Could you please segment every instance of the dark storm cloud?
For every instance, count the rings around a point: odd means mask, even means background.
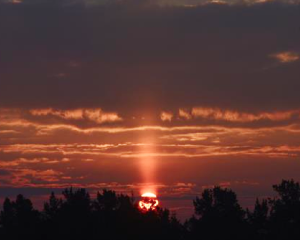
[[[158,112],[164,109],[174,111],[181,107],[206,106],[234,109],[245,111],[283,110],[300,108],[300,99],[298,91],[300,86],[298,56],[300,52],[299,5],[278,2],[249,5],[226,5],[212,4],[195,7],[166,7],[148,6],[131,1],[120,4],[95,4],[91,1],[44,1],[40,2],[27,0],[19,4],[2,3],[0,9],[0,107],[54,107],[61,108],[100,107],[105,110],[121,112],[122,116],[130,112]],[[284,61],[285,56],[295,57]]]

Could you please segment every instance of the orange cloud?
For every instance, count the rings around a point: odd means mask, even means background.
[[[57,110],[50,108],[46,108],[48,109],[34,109],[30,110],[31,115],[36,116],[47,116],[49,115],[56,116],[63,119],[72,120],[80,120],[85,119],[101,124],[101,123],[110,122],[114,122],[121,121],[122,119],[117,113],[111,112],[105,112],[101,109],[100,108],[94,109],[85,109],[63,110]]]
[[[299,60],[299,54],[295,52],[288,51],[286,52],[282,52],[270,55],[270,57],[271,57],[282,63],[289,63],[294,62],[298,60]]]
[[[298,110],[279,112],[265,112],[256,114],[240,112],[236,111],[228,110],[223,110],[216,108],[212,108],[194,107],[192,110],[192,116],[204,118],[217,120],[221,120],[233,122],[251,122],[255,121],[262,120],[281,121],[290,119],[293,115],[298,114],[300,113],[300,111]]]
[[[63,177],[63,173],[52,169],[40,170],[31,169],[27,168],[22,168],[24,169],[17,169],[12,171],[13,175],[12,179],[11,180],[11,184],[15,186],[19,186],[23,187],[30,186],[37,186],[36,181],[38,181],[45,184],[50,183],[55,183],[60,181],[61,177]]]
[[[183,109],[179,109],[179,117],[183,118],[188,120],[192,118],[191,114],[187,111]]]
[[[48,157],[31,158],[21,157],[15,160],[7,162],[5,161],[0,161],[0,166],[5,167],[13,167],[25,164],[28,166],[34,164],[42,165],[40,164],[60,164],[70,162],[70,159],[74,157],[83,157],[82,161],[87,162],[94,161],[88,156],[94,156],[98,158],[102,156],[109,157],[128,158],[175,157],[185,157],[189,158],[194,157],[215,156],[238,155],[256,155],[274,157],[292,157],[299,156],[300,152],[300,146],[279,145],[275,146],[263,145],[259,146],[253,145],[243,145],[231,144],[229,143],[224,145],[218,144],[210,144],[208,142],[204,144],[158,144],[142,144],[136,143],[111,145],[107,147],[94,144],[84,144],[80,145],[76,144],[55,144],[50,145],[42,144],[19,144],[4,146],[0,148],[0,152],[7,154],[18,154],[21,156],[29,156],[33,154],[48,156]],[[64,158],[59,159],[50,157],[56,154],[63,154]],[[140,145],[146,146],[145,150],[138,148]],[[192,141],[194,140],[185,139],[181,141]],[[151,151],[152,147],[156,149],[156,151]]]
[[[23,2],[23,0],[10,0],[11,3],[15,4],[19,4]]]
[[[171,112],[162,112],[160,116],[162,121],[172,121],[173,115]]]

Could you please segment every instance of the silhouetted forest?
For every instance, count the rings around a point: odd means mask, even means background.
[[[176,217],[170,214],[169,210],[158,208],[152,211],[140,211],[137,204],[132,197],[107,190],[98,193],[96,199],[92,200],[88,192],[84,189],[64,189],[62,198],[57,197],[52,192],[42,211],[34,209],[31,200],[21,195],[17,196],[15,201],[5,198],[0,217],[0,239],[19,239],[46,240],[63,239],[67,240],[82,239],[92,240],[97,239],[135,240],[166,239],[185,239],[189,240],[196,239],[211,240],[228,239],[235,240],[247,239],[251,240],[278,239],[300,240],[300,184],[292,180],[284,180],[279,184],[272,187],[277,194],[275,198],[257,200],[253,210],[243,209],[238,202],[236,194],[231,190],[218,187],[204,190],[201,196],[196,198],[193,202],[194,206],[194,215],[184,223],[180,223]]]

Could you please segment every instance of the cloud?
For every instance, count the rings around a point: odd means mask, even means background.
[[[170,7],[142,7],[135,3],[124,1],[122,6],[116,7],[112,4],[108,9],[102,5],[87,7],[81,4],[70,5],[56,2],[57,6],[47,8],[51,1],[35,1],[34,6],[28,0],[16,5],[1,4],[0,22],[7,22],[6,26],[1,25],[0,30],[7,38],[0,38],[1,63],[0,105],[5,108],[16,107],[30,109],[99,109],[117,114],[122,118],[142,112],[149,109],[158,116],[162,110],[199,106],[252,112],[294,109],[300,108],[299,94],[296,90],[298,86],[299,60],[289,65],[288,69],[273,68],[268,71],[258,71],[269,64],[270,53],[281,53],[289,49],[294,54],[299,52],[299,32],[294,23],[299,22],[298,5],[273,2],[247,6],[237,4],[229,6],[217,5],[205,5],[194,8]],[[64,79],[55,78],[56,73],[65,73]],[[124,34],[125,30],[136,34]],[[26,34],[18,29],[27,30]],[[108,118],[117,119],[116,115]],[[95,117],[101,122],[101,117]]]
[[[299,54],[295,52],[292,52],[288,51],[286,52],[282,52],[270,55],[271,57],[275,59],[281,63],[289,63],[294,62],[299,60]]]
[[[187,111],[183,109],[179,109],[179,117],[184,119],[188,120],[192,118],[191,114]]]
[[[229,110],[223,110],[216,108],[210,108],[194,107],[192,110],[192,115],[195,117],[205,118],[218,120],[222,120],[232,122],[250,122],[262,120],[281,121],[287,120],[290,119],[295,115],[298,119],[300,116],[300,110],[296,110],[281,112],[266,112],[255,114],[241,112]]]
[[[173,115],[171,112],[162,112],[160,116],[161,120],[164,121],[170,121],[168,122],[172,121]]]
[[[21,187],[31,187],[37,184],[37,185],[42,184],[49,184],[58,182],[62,176],[62,172],[56,171],[52,169],[41,170],[37,170],[30,168],[20,168],[22,169],[17,169],[11,170],[12,175],[10,178],[9,184],[6,185],[10,186],[9,185]]]
[[[47,108],[49,109],[34,109],[30,110],[31,115],[36,116],[46,116],[50,115],[69,120],[80,120],[85,119],[101,124],[101,123],[110,122],[115,122],[122,121],[122,120],[121,116],[120,118],[117,113],[113,113],[105,112],[101,109],[85,109],[63,110],[55,110],[51,108]]]
[[[266,145],[265,143],[255,144],[247,142],[248,139],[254,138],[257,132],[253,132],[250,136],[239,136],[239,138],[246,142],[238,144],[234,142],[229,143],[227,138],[225,143],[214,143],[209,139],[217,136],[214,134],[206,134],[192,133],[173,135],[166,137],[161,137],[166,141],[171,140],[180,142],[180,144],[176,143],[147,144],[143,143],[111,144],[102,145],[90,144],[14,144],[0,148],[0,153],[5,156],[14,155],[23,156],[17,159],[9,161],[0,161],[0,165],[4,167],[14,167],[24,165],[34,167],[32,164],[36,164],[40,166],[54,164],[66,164],[70,163],[72,158],[84,159],[83,162],[90,162],[94,157],[119,158],[139,158],[141,159],[149,157],[172,157],[193,158],[211,156],[244,155],[253,155],[271,157],[299,157],[300,149],[300,145],[294,145],[292,146],[280,144]],[[236,131],[228,135],[233,137],[239,131]],[[148,150],[153,148],[157,150]],[[220,138],[224,139],[224,136]]]

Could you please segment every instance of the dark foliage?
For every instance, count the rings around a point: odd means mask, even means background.
[[[193,239],[224,239],[225,236],[227,240],[228,239],[241,239],[244,237],[246,224],[244,219],[245,213],[238,203],[236,195],[233,191],[226,189],[221,189],[220,187],[216,187],[212,189],[206,189],[202,194],[201,199],[197,197],[194,203],[196,217],[193,217],[187,224],[190,231],[190,238]]]
[[[96,199],[92,200],[88,192],[84,189],[65,189],[62,194],[64,199],[57,198],[53,192],[50,196],[49,201],[45,203],[43,211],[38,211],[34,209],[30,200],[21,195],[17,196],[16,200],[5,199],[0,216],[0,239],[7,240],[23,239],[44,240],[64,239],[69,240],[85,239],[94,240],[99,239],[142,240],[159,239],[190,240],[199,239],[208,240],[231,239],[271,240],[275,239],[300,239],[300,187],[298,182],[284,180],[278,185],[272,187],[279,195],[273,199],[265,199],[256,201],[253,211],[243,210],[239,204],[235,193],[231,190],[218,187],[204,190],[201,196],[194,199],[195,215],[183,224],[166,209],[157,208],[153,211],[140,211],[133,197],[106,190],[98,193]]]

